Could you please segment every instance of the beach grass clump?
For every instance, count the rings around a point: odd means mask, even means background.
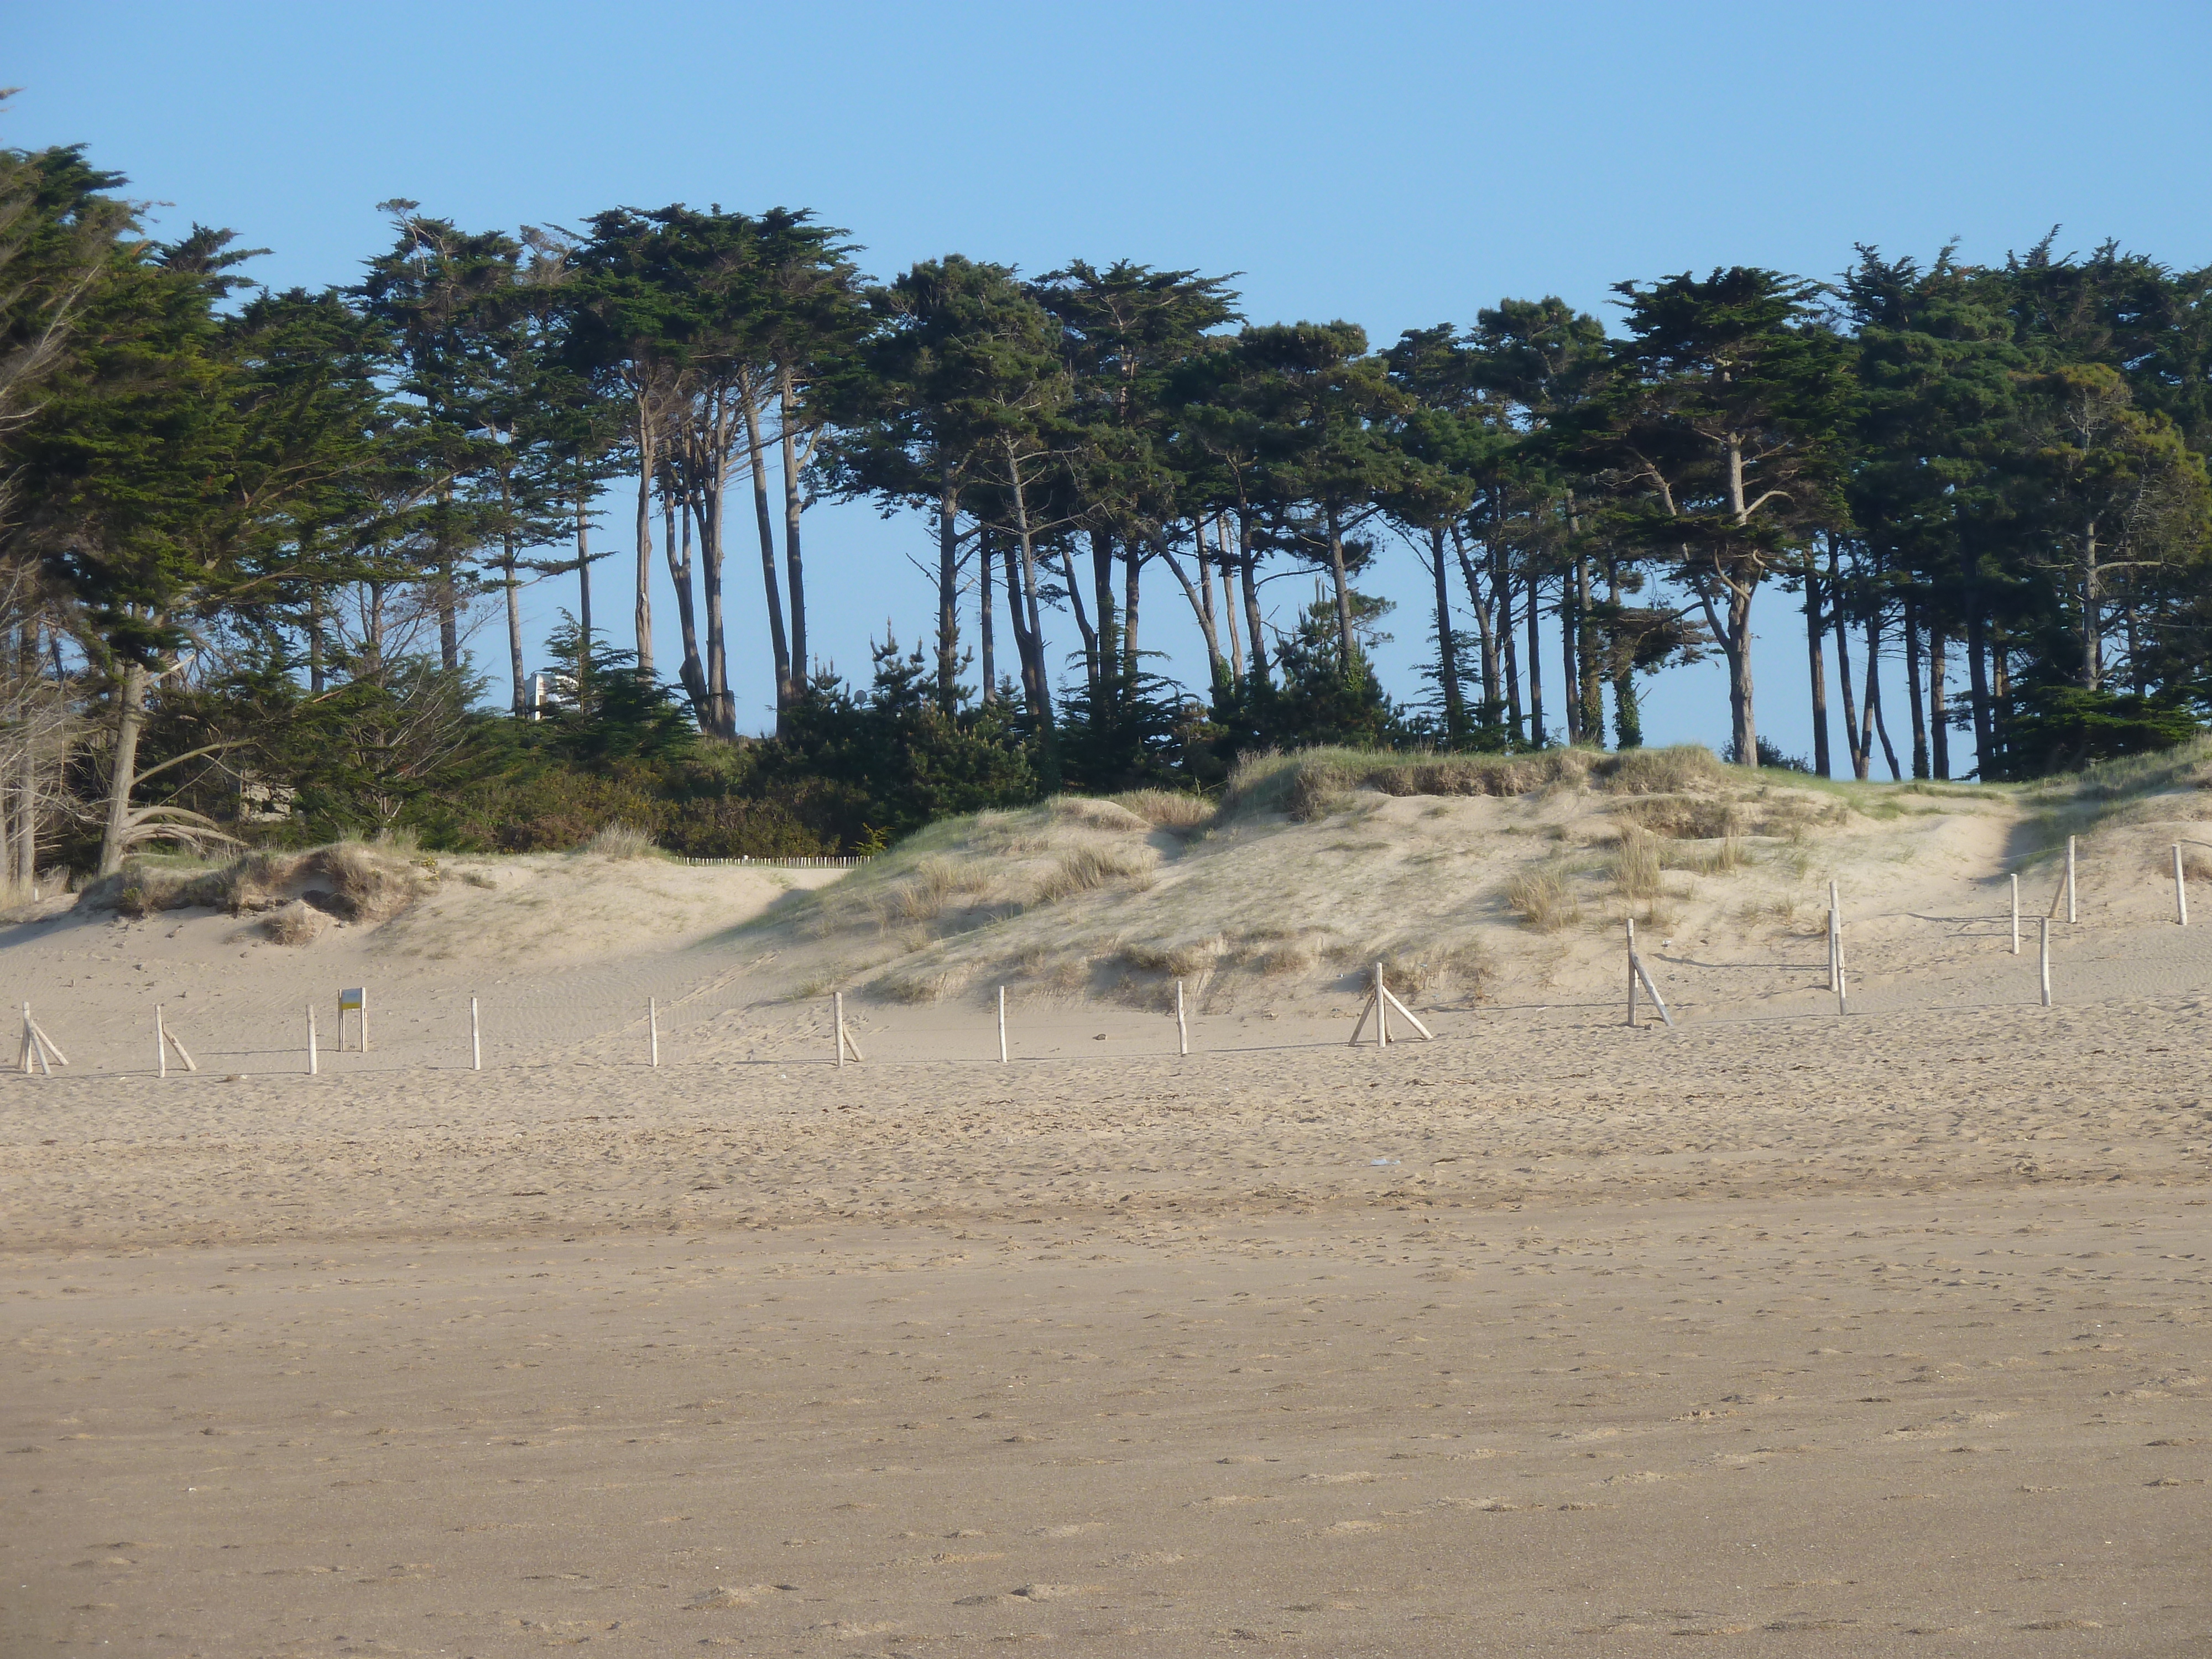
[[[1506,904],[1528,927],[1540,933],[1555,933],[1580,921],[1580,906],[1565,872],[1558,864],[1547,864],[1516,872],[1507,884]]]
[[[628,823],[611,823],[604,826],[576,849],[578,854],[617,860],[632,860],[653,856],[659,850],[649,832]]]

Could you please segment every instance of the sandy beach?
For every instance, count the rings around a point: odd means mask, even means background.
[[[823,1007],[749,996],[743,961],[664,951],[513,976],[483,1073],[468,1070],[462,981],[386,962],[372,1053],[325,1053],[316,1078],[275,1023],[300,969],[257,946],[216,986],[190,969],[231,921],[68,918],[5,953],[78,1044],[70,1068],[0,1087],[6,1213],[5,1650],[64,1655],[525,1654],[550,1648],[901,1655],[1010,1640],[1119,1654],[1190,1655],[1249,1642],[1316,1654],[1674,1653],[1691,1637],[1746,1654],[2185,1653],[2206,1639],[2212,1101],[2203,1084],[2202,933],[2114,927],[2075,945],[2062,1006],[2037,1006],[2031,964],[1977,945],[1986,999],[1944,1006],[1870,962],[1861,1008],[1839,1019],[1815,993],[1627,1029],[1618,994],[1427,1008],[1437,1041],[1347,1048],[1352,998],[1198,1018],[1184,1059],[1170,1018],[1124,1008],[1024,1004],[1003,1067],[986,1006],[855,1007],[867,1065],[830,1066]],[[152,1076],[149,991],[202,1046],[198,1073]],[[627,1006],[648,990],[673,1006],[657,1071]],[[217,1041],[218,1010],[268,1009],[269,1042]]]

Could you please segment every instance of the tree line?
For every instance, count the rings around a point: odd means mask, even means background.
[[[801,851],[877,843],[937,815],[1067,789],[1210,786],[1246,750],[1318,742],[1491,750],[1642,742],[1642,683],[1668,667],[1717,657],[1726,665],[1734,760],[1859,776],[2012,778],[2174,741],[2197,729],[2212,606],[2209,270],[2179,270],[2112,246],[2063,255],[2052,235],[1997,265],[1865,248],[1828,283],[1744,266],[1618,284],[1615,327],[1553,298],[1510,301],[1376,347],[1355,323],[1253,323],[1226,276],[1078,260],[1038,276],[952,254],[873,282],[846,234],[804,211],[614,208],[568,229],[470,230],[392,200],[390,242],[349,285],[274,291],[251,283],[234,233],[200,227],[165,243],[80,146],[0,152],[0,611],[8,869],[21,883],[52,854],[108,872],[143,844],[408,827],[436,845],[563,846],[621,817],[693,851]],[[810,639],[810,605],[854,604],[848,575],[807,569],[806,513],[825,498],[922,514],[933,530],[933,610],[913,649],[886,636],[865,686],[825,671]],[[1814,716],[1812,755],[1784,757],[1760,734],[1751,642],[1785,602],[1802,617]],[[1426,684],[1394,698],[1371,665],[1390,605],[1359,584],[1403,556],[1425,567]],[[1164,676],[1143,627],[1161,597],[1190,612],[1207,658],[1202,686]],[[521,629],[521,587],[573,580],[574,605],[535,670]],[[773,670],[774,733],[742,732],[732,662],[750,650]],[[469,640],[485,615],[503,623],[507,710],[489,714]],[[764,637],[733,641],[729,612],[757,547]],[[678,660],[655,659],[652,597],[661,568],[675,596]],[[629,616],[610,627],[592,582],[610,560]],[[1288,577],[1313,591],[1283,625],[1264,591]],[[1903,666],[1902,730],[1882,702],[1882,664]]]

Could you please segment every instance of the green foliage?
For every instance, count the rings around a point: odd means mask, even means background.
[[[2023,691],[2009,723],[2007,754],[2013,777],[2028,777],[2080,769],[2091,763],[2172,748],[2197,738],[2205,730],[2180,693],[2136,696],[2062,684],[2041,684]]]

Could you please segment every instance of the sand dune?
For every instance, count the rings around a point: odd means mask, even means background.
[[[1670,868],[1646,941],[1680,1029],[1625,1025],[1621,960],[1601,822],[1620,798],[1360,796],[1307,818],[1256,813],[1201,836],[1081,808],[950,831],[841,889],[833,876],[556,858],[461,866],[396,920],[279,947],[248,917],[169,911],[134,921],[58,910],[0,939],[0,994],[33,1004],[74,1064],[0,1088],[9,1355],[0,1384],[0,1649],[10,1652],[527,1654],[553,1648],[908,1655],[1011,1640],[1173,1656],[1261,1643],[1312,1654],[1680,1653],[1686,1638],[1747,1654],[2188,1653],[2204,1633],[2212,1104],[2200,1061],[2212,997],[2212,924],[2175,927],[2160,865],[2197,798],[2187,777],[2102,798],[1839,793],[1843,812],[1730,868]],[[1233,933],[1255,903],[1316,945],[1297,969],[1207,957],[1186,1060],[1154,992],[1176,964],[1115,953]],[[1413,994],[1437,1041],[1348,1049],[1358,954],[1389,948],[1411,979],[1425,952],[1476,951]],[[2002,920],[2008,859],[2042,912],[2068,829],[2082,838],[2078,922],[2056,927],[2051,1009]],[[368,983],[375,1045],[303,1075],[303,1004]],[[1503,897],[1517,842],[1578,885],[1584,921],[1540,933]],[[1845,891],[1855,993],[1844,1017],[1825,988],[1819,913],[1830,870]],[[869,1062],[832,1067],[825,996],[845,985]],[[1149,853],[1046,898],[1039,879],[1102,844]],[[152,1076],[156,1000],[201,1059],[198,1075]],[[864,989],[936,961],[959,971],[926,1000]],[[1013,1064],[999,1065],[990,991],[1012,983]],[[468,996],[484,1009],[485,1070],[468,1069]],[[646,1065],[645,1000],[661,1005],[662,1066]]]

